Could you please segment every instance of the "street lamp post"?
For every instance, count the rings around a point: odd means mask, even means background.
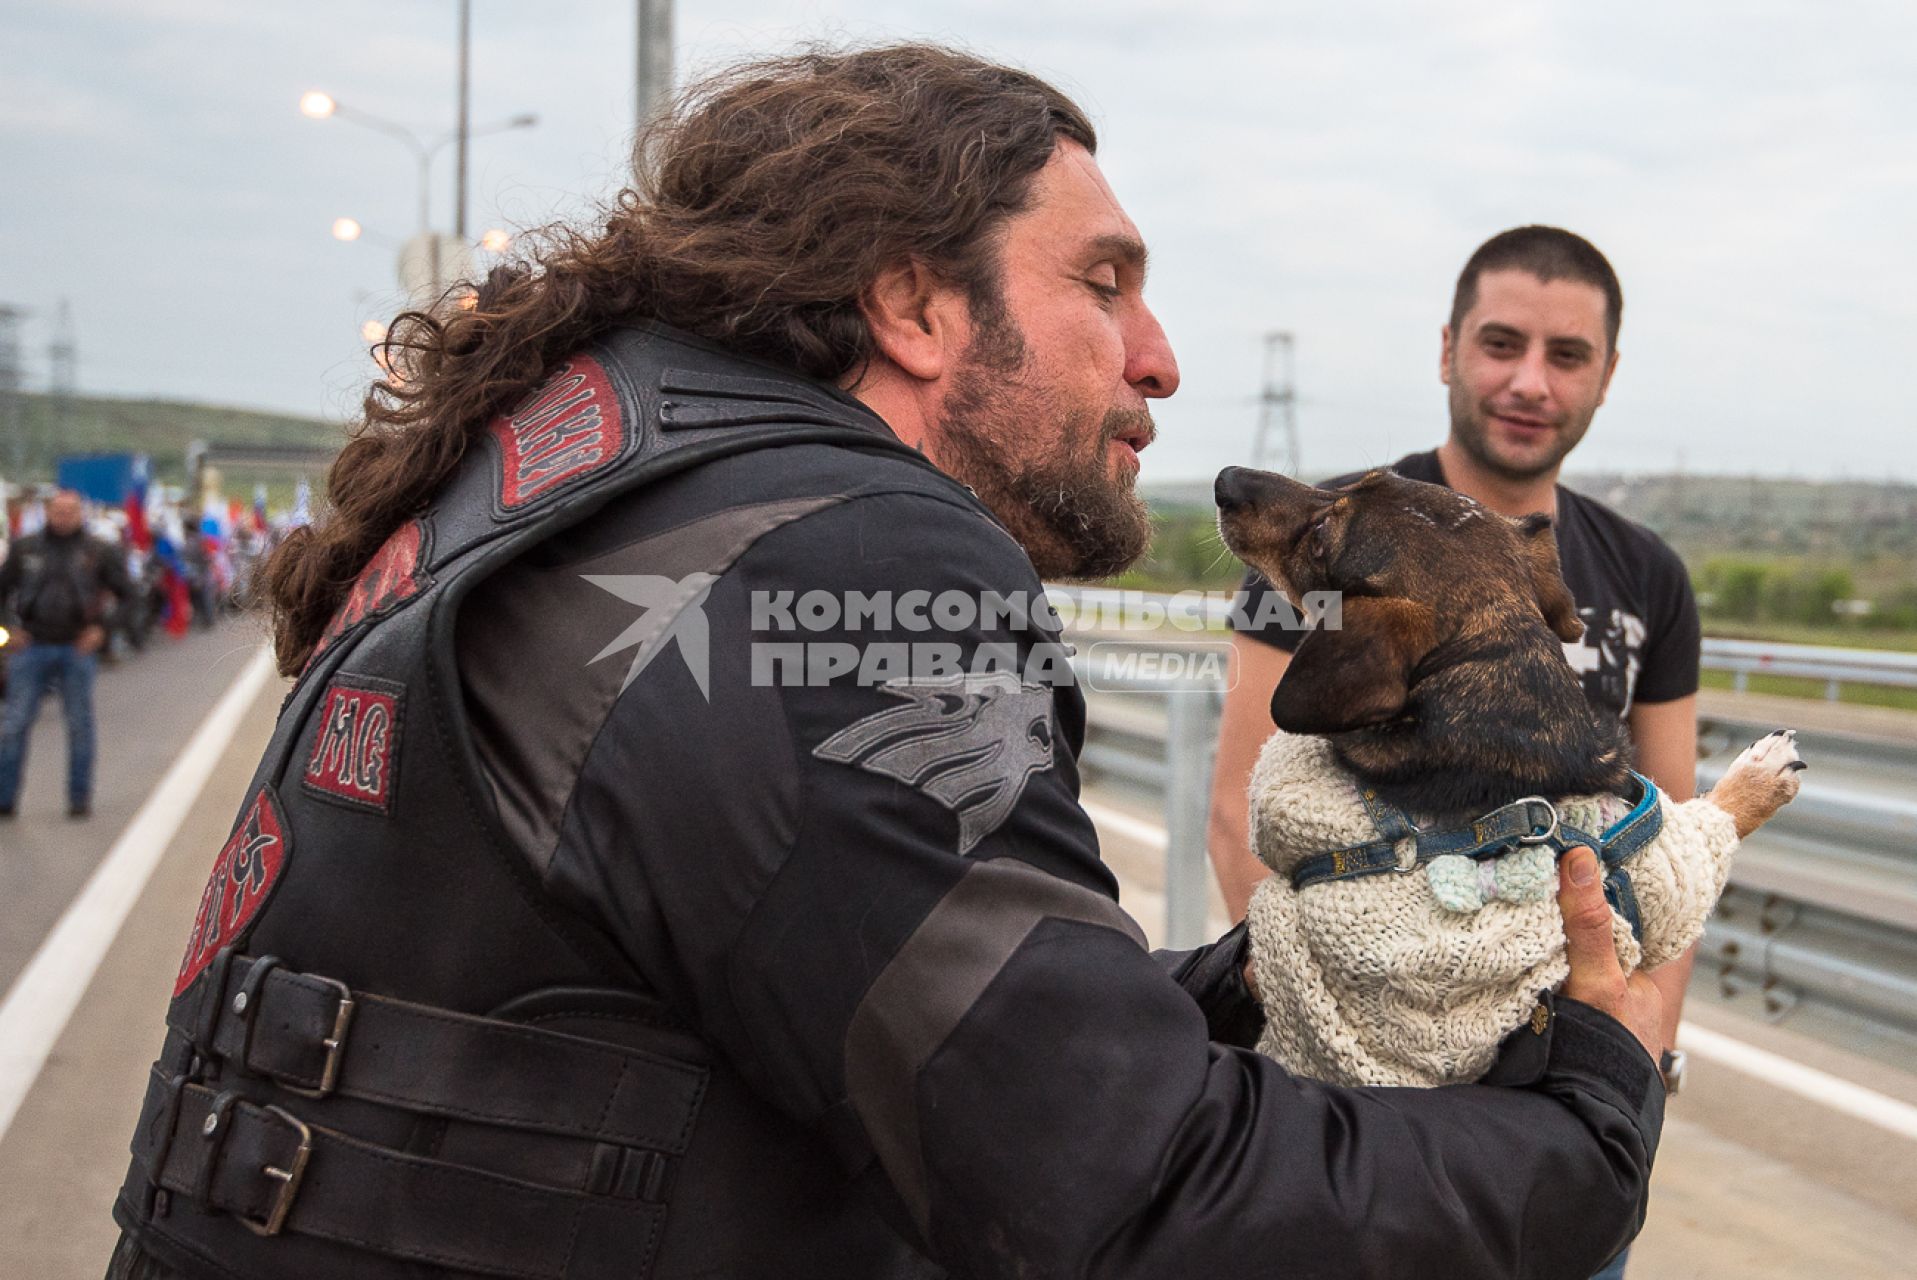
[[[436,284],[440,280],[438,243],[431,229],[430,204],[430,171],[433,158],[448,145],[460,140],[536,126],[539,117],[533,113],[523,113],[472,130],[455,129],[429,142],[405,126],[347,105],[322,91],[314,90],[303,95],[300,101],[300,112],[312,119],[340,118],[398,139],[413,155],[418,169],[419,191],[419,235],[427,238],[433,260],[432,277]]]
[[[458,101],[456,125],[454,135],[457,140],[454,210],[454,234],[463,240],[466,234],[466,208],[468,143],[470,139],[470,0],[459,0],[458,72]]]
[[[411,151],[418,167],[419,183],[419,231],[430,231],[430,165],[439,152],[460,138],[460,131],[456,129],[428,142],[407,127],[342,103],[326,92],[314,90],[302,96],[300,106],[302,113],[313,119],[339,118],[386,134],[397,139]],[[537,113],[522,113],[466,132],[469,139],[538,125]]]

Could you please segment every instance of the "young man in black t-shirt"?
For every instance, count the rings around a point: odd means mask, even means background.
[[[1556,484],[1562,461],[1582,437],[1604,396],[1616,364],[1622,293],[1609,263],[1586,240],[1556,228],[1526,227],[1499,234],[1479,249],[1461,272],[1442,346],[1441,379],[1449,389],[1450,434],[1437,449],[1400,459],[1391,469],[1412,479],[1448,485],[1511,517],[1544,510],[1554,516],[1562,569],[1586,627],[1585,637],[1564,647],[1592,702],[1626,720],[1637,746],[1637,766],[1675,802],[1693,797],[1695,784],[1699,630],[1695,601],[1682,563],[1658,537],[1603,505]],[[1251,768],[1272,730],[1268,701],[1306,625],[1288,607],[1255,572],[1246,579],[1241,626],[1233,640],[1234,685],[1227,699],[1215,774],[1209,847],[1231,913],[1241,919],[1257,883],[1268,873],[1249,850],[1246,828],[1246,792]],[[1691,965],[1689,954],[1651,975],[1665,996],[1665,1042],[1672,1044]]]

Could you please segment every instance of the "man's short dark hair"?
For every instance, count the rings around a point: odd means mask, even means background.
[[[1455,340],[1465,316],[1477,302],[1479,278],[1487,271],[1522,270],[1544,283],[1565,279],[1588,284],[1603,292],[1606,302],[1605,328],[1609,349],[1615,352],[1623,303],[1618,277],[1605,256],[1586,239],[1562,228],[1531,224],[1502,232],[1482,244],[1466,263],[1458,278],[1449,322]]]

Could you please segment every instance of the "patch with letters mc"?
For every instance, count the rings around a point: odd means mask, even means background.
[[[318,731],[303,771],[302,788],[317,798],[387,815],[392,811],[405,690],[401,683],[341,672],[328,687],[323,704]]]
[[[176,998],[185,991],[221,950],[237,940],[266,901],[285,866],[291,840],[272,787],[263,785],[254,795],[237,826],[219,853],[205,887],[173,993]]]

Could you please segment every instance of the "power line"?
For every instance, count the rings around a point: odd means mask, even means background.
[[[24,309],[0,303],[0,434],[9,442],[10,470],[16,481],[23,475],[26,463],[26,446],[20,390],[22,383],[19,341],[19,323],[27,313]]]
[[[1295,351],[1294,335],[1288,331],[1272,331],[1266,335],[1263,379],[1259,400],[1259,412],[1252,453],[1254,466],[1268,470],[1273,426],[1281,432],[1283,453],[1282,470],[1287,475],[1298,476],[1301,467],[1300,448],[1296,422]]]
[[[69,301],[62,298],[57,309],[54,333],[47,346],[50,369],[50,393],[53,430],[58,434],[67,423],[77,389],[77,343],[74,332]]]

